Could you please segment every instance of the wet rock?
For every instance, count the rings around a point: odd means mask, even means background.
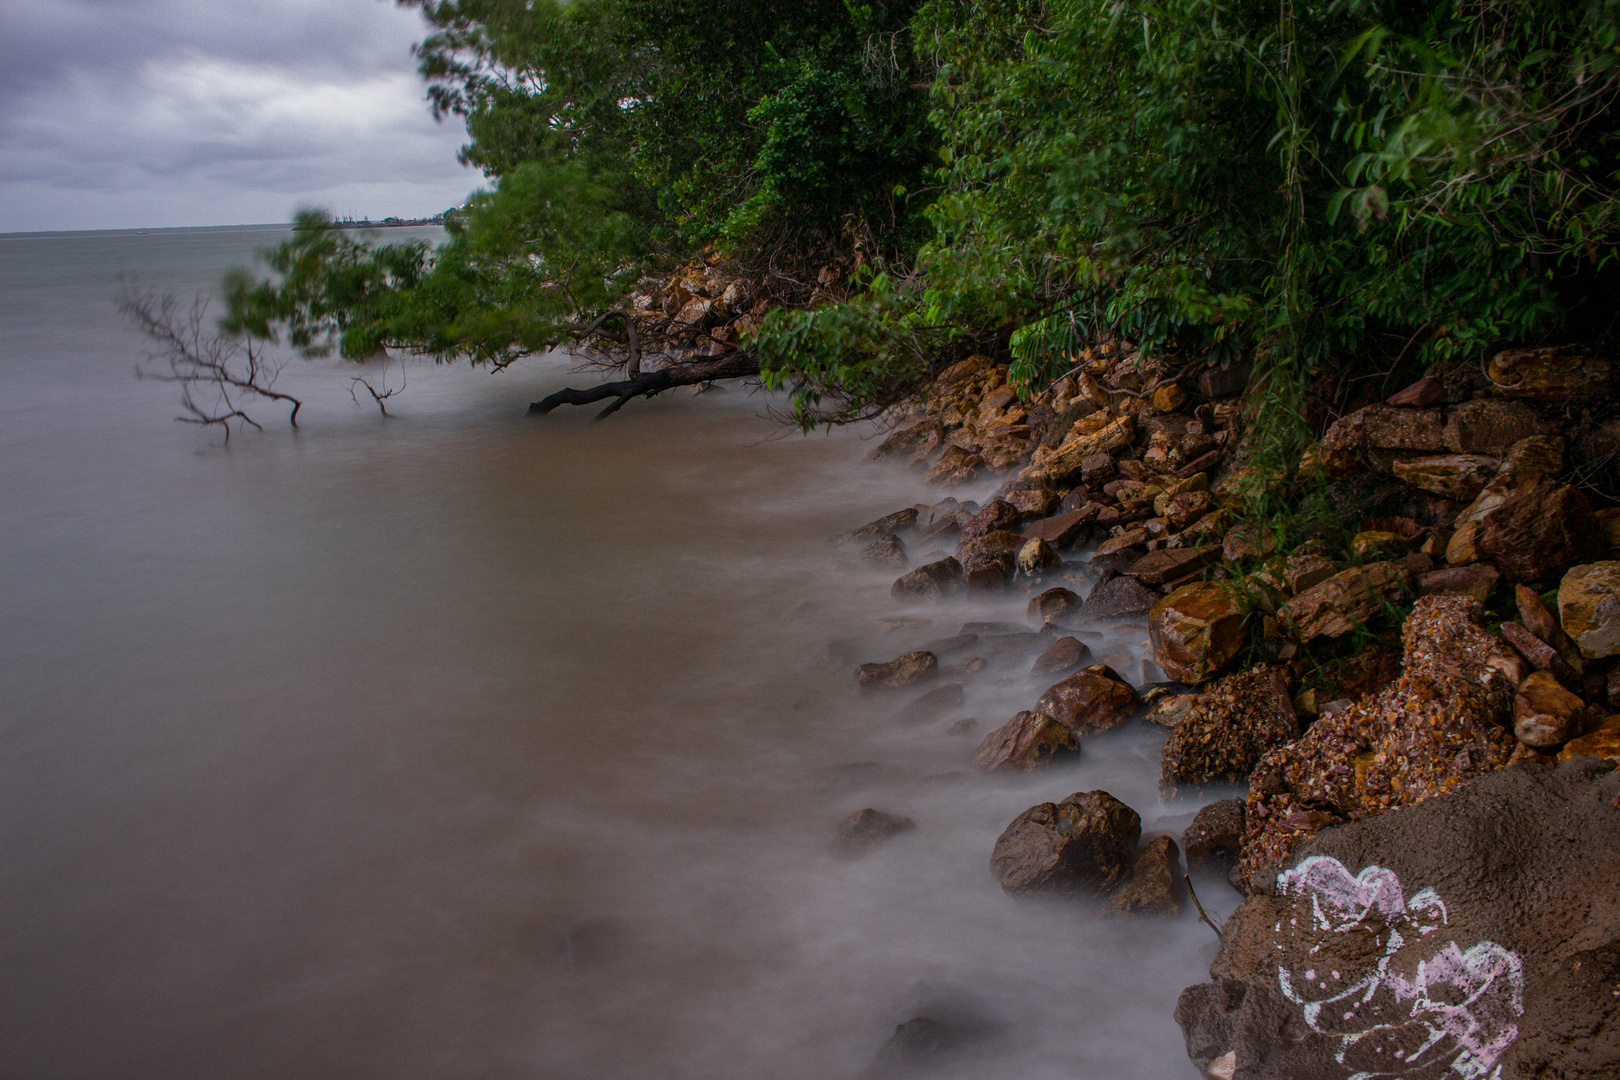
[[[1196,706],[1202,695],[1197,693],[1177,692],[1169,688],[1181,685],[1173,683],[1159,685],[1145,691],[1141,696],[1146,705],[1140,718],[1157,726],[1174,729],[1187,714]]]
[[[835,852],[846,857],[855,857],[866,853],[895,834],[916,828],[915,822],[908,817],[886,813],[872,808],[865,808],[851,815],[838,825],[833,845]]]
[[[1620,892],[1613,888],[1614,867],[1620,864],[1620,775],[1586,759],[1548,768],[1508,768],[1424,803],[1320,833],[1262,881],[1226,922],[1209,982],[1184,990],[1175,1010],[1192,1061],[1202,1070],[1228,1058],[1245,1080],[1343,1080],[1346,1076],[1607,1078],[1620,1058],[1620,999],[1611,992],[1620,973],[1611,954],[1620,940]],[[1594,988],[1579,980],[1590,964],[1603,980]]]
[[[966,681],[986,666],[986,660],[981,657],[974,656],[962,660],[941,671],[941,677],[959,684]]]
[[[1092,560],[1105,559],[1141,546],[1149,540],[1149,534],[1146,528],[1137,527],[1126,529],[1098,545]]]
[[[1022,528],[1022,535],[1028,539],[1040,539],[1058,550],[1064,550],[1073,546],[1088,533],[1090,525],[1102,508],[1100,503],[1088,503],[1085,507],[1028,523]]]
[[[1050,675],[1069,670],[1084,664],[1089,658],[1090,652],[1087,646],[1076,638],[1067,636],[1058,639],[1034,661],[1030,672],[1035,675]]]
[[[1534,476],[1555,478],[1563,472],[1564,440],[1559,437],[1540,435],[1522,438],[1510,446],[1502,461],[1501,471],[1517,476]]]
[[[1197,572],[1221,560],[1221,547],[1211,545],[1203,548],[1190,548],[1162,549],[1148,553],[1124,571],[1123,575],[1134,579],[1145,585],[1161,585]]]
[[[1044,540],[1030,539],[1019,550],[1016,557],[1017,572],[1030,577],[1042,575],[1061,568],[1063,564],[1062,558]]]
[[[909,457],[926,447],[930,440],[930,436],[934,436],[936,443],[941,435],[938,424],[930,420],[923,420],[893,431],[875,448],[867,456],[867,460],[872,461],[890,457],[902,456]]]
[[[1020,479],[1043,485],[1058,487],[1067,486],[1082,479],[1082,463],[1088,458],[1100,453],[1111,453],[1129,445],[1135,435],[1135,424],[1131,415],[1124,415],[1089,435],[1071,435],[1056,449],[1041,447],[1034,452],[1029,466],[1020,473]]]
[[[1181,873],[1179,853],[1176,843],[1171,837],[1162,835],[1153,838],[1144,846],[1134,862],[1130,879],[1105,902],[1105,910],[1117,915],[1147,915],[1173,919],[1181,913],[1186,895]]]
[[[1218,680],[1180,720],[1165,745],[1161,757],[1160,790],[1168,797],[1175,795],[1178,789],[1222,782],[1233,783],[1245,782],[1265,752],[1298,738],[1301,733],[1286,678],[1279,669],[1260,666]]]
[[[1215,675],[1241,649],[1245,636],[1246,612],[1233,592],[1219,582],[1200,582],[1181,586],[1153,606],[1149,614],[1149,636],[1154,660],[1167,675],[1182,682],[1198,684]]]
[[[1021,711],[1000,727],[986,735],[975,754],[975,762],[980,768],[990,771],[1001,769],[1027,771],[1047,764],[1057,757],[1078,752],[1080,748],[1079,739],[1070,729],[1049,715],[1039,712]]]
[[[1581,758],[1594,758],[1610,761],[1620,760],[1620,728],[1610,727],[1570,740],[1557,755],[1558,760],[1565,761]]]
[[[1013,820],[996,840],[989,866],[1004,890],[1017,895],[1104,895],[1128,878],[1140,835],[1140,819],[1136,812],[1104,791],[1077,792],[1057,803],[1047,802],[1030,808]]]
[[[848,534],[847,539],[851,541],[867,540],[880,537],[913,527],[917,521],[919,513],[915,507],[909,507],[877,519]]]
[[[1332,452],[1363,453],[1372,450],[1440,451],[1444,446],[1440,410],[1400,408],[1383,405],[1370,405],[1345,416],[1329,427],[1322,440],[1323,447]]]
[[[1312,554],[1297,554],[1287,557],[1283,578],[1289,592],[1296,595],[1312,588],[1331,578],[1340,571],[1339,563],[1322,555]]]
[[[1527,437],[1552,433],[1550,427],[1533,408],[1523,403],[1491,399],[1478,399],[1458,405],[1450,411],[1443,435],[1445,448],[1457,453],[1478,453],[1501,454],[1518,441]]]
[[[958,542],[958,556],[962,555],[968,544],[975,540],[997,531],[1016,532],[1022,517],[1021,512],[1009,502],[997,498],[974,514],[962,525]]]
[[[1244,834],[1245,799],[1231,798],[1209,804],[1199,810],[1190,826],[1183,833],[1182,843],[1189,868],[1200,867],[1225,871],[1235,862],[1239,855]]]
[[[1294,597],[1279,609],[1278,617],[1304,642],[1323,636],[1338,639],[1357,625],[1369,623],[1382,608],[1384,600],[1397,597],[1410,576],[1406,569],[1393,562],[1384,561],[1345,570]]]
[[[888,533],[873,541],[862,549],[861,556],[863,560],[894,566],[904,566],[908,560],[904,543],[894,533]]]
[[[1187,402],[1187,396],[1185,390],[1179,385],[1173,382],[1159,386],[1152,395],[1152,401],[1154,408],[1163,413],[1175,413]]]
[[[1527,676],[1518,686],[1513,706],[1515,734],[1519,741],[1537,749],[1545,749],[1561,745],[1579,734],[1587,712],[1586,705],[1582,699],[1564,688],[1549,671],[1537,671]]]
[[[939,656],[943,656],[969,648],[978,643],[980,636],[976,633],[961,633],[955,635],[926,642],[922,648]]]
[[[1425,377],[1387,399],[1387,404],[1392,406],[1421,407],[1433,404],[1441,400],[1444,395],[1444,388],[1440,379],[1432,377]]]
[[[963,571],[962,566],[955,558],[949,557],[917,567],[898,578],[891,587],[891,594],[898,600],[935,600],[952,597],[961,592]]]
[[[860,665],[857,669],[857,683],[864,688],[904,688],[935,677],[938,672],[937,657],[933,653],[925,651],[914,651],[885,663],[869,663]]]
[[[1417,585],[1419,595],[1469,595],[1482,602],[1488,600],[1500,578],[1499,572],[1490,563],[1474,563],[1470,565],[1440,568],[1418,576]]]
[[[1041,518],[1051,514],[1059,504],[1060,498],[1056,492],[1045,489],[1020,489],[1007,493],[1006,500],[1025,518]]]
[[[1391,470],[1396,477],[1423,490],[1455,500],[1472,500],[1496,474],[1501,463],[1499,459],[1479,454],[1451,454],[1436,456],[1430,456],[1392,463]]]
[[[1403,627],[1404,665],[1400,679],[1375,695],[1363,697],[1349,708],[1318,719],[1300,739],[1264,754],[1250,778],[1245,845],[1239,871],[1246,883],[1324,826],[1368,817],[1452,791],[1465,782],[1502,767],[1512,750],[1512,740],[1503,729],[1516,690],[1500,669],[1507,651],[1502,642],[1476,625],[1483,612],[1478,601],[1462,596],[1432,596],[1421,598]]]
[[[1058,720],[1078,736],[1108,730],[1126,722],[1135,711],[1137,698],[1134,690],[1103,665],[1093,665],[1063,679],[1046,690],[1036,704],[1036,709]]]
[[[1602,394],[1607,390],[1610,371],[1607,361],[1590,353],[1585,347],[1568,345],[1508,350],[1493,355],[1487,369],[1487,377],[1505,396],[1543,402],[1563,402],[1578,401]]]
[[[1565,574],[1558,590],[1559,617],[1564,631],[1587,659],[1599,659],[1620,654],[1620,559],[1575,566]]]
[[[933,720],[961,706],[964,700],[964,695],[960,682],[950,682],[927,692],[914,699],[896,713],[894,719],[902,724],[919,724]]]
[[[1166,505],[1164,514],[1172,530],[1178,532],[1186,529],[1200,518],[1215,508],[1213,499],[1207,491],[1187,491],[1173,496]]]
[[[1114,457],[1107,453],[1097,453],[1084,458],[1081,463],[1081,482],[1090,487],[1099,487],[1116,476],[1116,467]]]
[[[1568,567],[1598,552],[1596,528],[1589,505],[1579,491],[1568,485],[1539,484],[1528,490],[1511,496],[1481,520],[1477,547],[1482,556],[1491,560],[1504,575],[1513,581],[1540,581],[1554,579]]]
[[[1066,588],[1057,587],[1044,590],[1030,601],[1026,613],[1031,622],[1042,623],[1053,617],[1061,618],[1078,613],[1082,605],[1082,599],[1076,593]]]
[[[933,484],[960,484],[969,482],[982,472],[986,463],[981,455],[953,445],[947,447],[925,475],[925,482]]]

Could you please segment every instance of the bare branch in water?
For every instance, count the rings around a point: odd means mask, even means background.
[[[380,392],[364,377],[351,377],[351,397],[359,404],[355,390],[355,386],[363,386],[373,399],[384,417],[389,417],[386,401],[397,393],[404,390],[407,384],[407,377],[403,360],[401,360],[402,379],[400,385]],[[383,386],[387,386],[386,374],[388,358],[386,352],[383,352],[384,369]]]
[[[182,422],[221,427],[227,444],[234,424],[264,430],[244,409],[245,404],[259,399],[290,404],[289,422],[295,429],[302,401],[273,387],[283,364],[268,360],[263,347],[247,338],[223,334],[207,324],[208,300],[200,293],[186,309],[172,293],[161,294],[126,289],[119,292],[119,311],[152,341],[144,364],[136,366],[137,377],[178,384],[181,388]]]
[[[569,388],[556,392],[528,406],[528,413],[545,415],[560,405],[584,405],[610,398],[615,398],[595,419],[604,419],[638,396],[652,397],[663,391],[685,385],[694,385],[722,379],[751,377],[761,374],[758,358],[743,352],[733,352],[722,357],[695,362],[670,365],[629,379],[601,384],[584,390]]]

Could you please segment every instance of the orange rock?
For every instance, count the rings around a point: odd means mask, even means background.
[[[1241,647],[1245,636],[1247,612],[1231,590],[1218,582],[1197,582],[1181,586],[1155,605],[1149,613],[1149,634],[1155,662],[1173,679],[1190,683],[1200,683],[1212,677],[1233,658]]]

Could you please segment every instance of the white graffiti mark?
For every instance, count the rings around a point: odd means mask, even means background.
[[[1314,855],[1278,877],[1278,896],[1294,900],[1294,915],[1276,924],[1277,950],[1308,957],[1304,967],[1278,964],[1278,982],[1283,995],[1300,1006],[1310,1029],[1340,1041],[1335,1058],[1350,1071],[1349,1080],[1420,1076],[1437,1080],[1488,1080],[1500,1075],[1497,1060],[1518,1036],[1517,1018],[1522,1015],[1523,965],[1519,955],[1486,940],[1464,948],[1446,936],[1429,939],[1449,925],[1448,909],[1434,890],[1426,888],[1407,899],[1394,872],[1372,865],[1353,875],[1335,858]]]

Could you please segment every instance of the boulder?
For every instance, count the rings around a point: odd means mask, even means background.
[[[1399,408],[1381,404],[1367,406],[1344,417],[1332,424],[1323,436],[1322,446],[1330,452],[1363,453],[1372,450],[1394,450],[1432,452],[1444,449],[1440,409]]]
[[[1585,701],[1564,688],[1549,671],[1537,671],[1527,676],[1518,686],[1513,706],[1515,736],[1521,742],[1538,750],[1560,746],[1580,734],[1587,711]]]
[[[1610,371],[1608,361],[1590,353],[1584,346],[1568,345],[1506,350],[1491,357],[1486,374],[1495,387],[1508,397],[1545,402],[1574,402],[1601,395],[1608,389]]]
[[[912,700],[896,713],[894,719],[902,724],[919,724],[933,720],[961,706],[965,696],[959,682],[951,682],[931,690]]]
[[[1103,896],[1128,878],[1140,835],[1140,819],[1136,812],[1104,791],[1077,792],[1056,803],[1046,802],[1030,808],[1013,820],[999,836],[991,853],[990,867],[1004,890],[1016,895]]]
[[[1093,665],[1063,679],[1046,690],[1036,704],[1036,709],[1058,720],[1078,736],[1111,729],[1125,723],[1136,709],[1137,699],[1135,691],[1104,665]]]
[[[1062,568],[1064,560],[1042,539],[1030,539],[1019,550],[1016,557],[1017,572],[1025,576],[1034,577]]]
[[[1600,551],[1596,542],[1596,528],[1589,504],[1579,491],[1569,485],[1539,484],[1527,491],[1514,494],[1481,519],[1477,547],[1482,556],[1491,560],[1504,575],[1513,581],[1542,581],[1554,579],[1573,564]]]
[[[904,566],[907,561],[907,553],[903,542],[893,532],[880,536],[862,549],[861,556],[863,560],[893,566]]]
[[[901,688],[913,685],[936,676],[938,669],[937,657],[933,653],[925,651],[913,651],[886,663],[869,663],[860,665],[857,669],[857,682],[862,688]]]
[[[958,547],[959,555],[962,561],[964,587],[970,590],[996,590],[1002,588],[1015,571],[1018,553],[1026,542],[1015,532],[998,530],[986,533]]]
[[[1021,711],[1000,727],[986,735],[975,754],[975,764],[988,771],[1001,769],[1027,771],[1047,764],[1060,755],[1076,753],[1080,750],[1079,739],[1070,729],[1052,717],[1041,712]]]
[[[1620,654],[1620,559],[1575,566],[1564,575],[1558,591],[1559,616],[1563,632],[1569,636],[1587,659],[1599,659]]]
[[[908,817],[886,813],[872,808],[866,808],[852,814],[838,826],[833,844],[834,850],[845,857],[854,857],[864,854],[895,834],[916,828],[915,822]]]
[[[923,420],[893,431],[875,448],[867,456],[867,460],[872,461],[894,456],[909,456],[925,448],[932,437],[936,443],[942,436],[938,424],[930,420]]]
[[[1427,376],[1385,400],[1387,404],[1393,406],[1420,407],[1431,405],[1441,400],[1444,395],[1444,387],[1440,379]]]
[[[1469,595],[1483,602],[1488,600],[1500,578],[1499,572],[1490,563],[1476,563],[1469,565],[1443,567],[1418,576],[1417,585],[1419,595]]]
[[[1502,454],[1521,439],[1537,435],[1551,434],[1552,429],[1530,405],[1490,398],[1465,402],[1451,409],[1443,434],[1445,448],[1456,453]]]
[[[1209,1076],[1232,1064],[1244,1080],[1343,1080],[1347,1077],[1486,1077],[1591,1080],[1613,1077],[1620,1047],[1620,891],[1612,887],[1620,856],[1620,774],[1586,758],[1556,766],[1508,768],[1424,803],[1323,832],[1262,880],[1226,922],[1208,982],[1185,989],[1174,1011],[1192,1061]]]
[[[1250,883],[1304,839],[1328,825],[1366,818],[1448,792],[1505,764],[1514,744],[1504,730],[1516,688],[1502,668],[1512,659],[1502,642],[1476,625],[1483,612],[1478,600],[1463,596],[1422,597],[1403,627],[1403,672],[1393,684],[1315,722],[1301,738],[1264,754],[1251,775],[1240,877]]]
[[[1473,500],[1496,473],[1501,463],[1499,459],[1479,454],[1448,454],[1393,462],[1391,469],[1396,477],[1423,490],[1455,500]]]
[[[1115,915],[1149,915],[1172,919],[1180,914],[1186,897],[1177,845],[1170,836],[1160,835],[1148,841],[1138,854],[1132,867],[1131,876],[1104,904],[1105,911]]]
[[[1089,503],[1082,508],[1026,523],[1021,534],[1028,539],[1041,539],[1059,551],[1071,547],[1089,532],[1089,526],[1102,509],[1102,503]]]
[[[1194,684],[1205,681],[1217,673],[1241,648],[1245,638],[1247,614],[1233,590],[1218,582],[1198,582],[1181,586],[1153,606],[1149,614],[1149,635],[1154,660],[1171,678]]]
[[[1058,639],[1034,661],[1030,674],[1039,675],[1051,675],[1078,667],[1089,659],[1090,652],[1087,646],[1072,636],[1066,636]]]
[[[999,531],[1016,532],[1022,517],[1021,512],[1010,503],[1002,499],[995,499],[967,519],[961,526],[958,542],[957,552],[960,557],[969,543],[990,533]]]
[[[1197,812],[1193,821],[1183,833],[1182,845],[1189,868],[1202,867],[1226,872],[1238,858],[1244,834],[1245,800],[1241,798],[1229,798],[1206,805]]]
[[[960,592],[962,587],[963,567],[955,558],[949,557],[917,567],[898,578],[891,587],[891,595],[898,600],[936,600],[954,596]]]
[[[1049,618],[1059,618],[1078,613],[1082,604],[1081,598],[1074,592],[1066,588],[1055,587],[1046,590],[1031,599],[1026,611],[1026,616],[1031,622],[1042,623]]]
[[[1279,609],[1278,616],[1303,642],[1324,636],[1336,639],[1349,632],[1355,625],[1369,623],[1382,608],[1385,601],[1397,597],[1411,575],[1397,563],[1385,561],[1345,570],[1294,597]]]
[[[919,514],[918,508],[909,507],[877,519],[848,534],[847,539],[851,541],[869,540],[912,527],[916,524]]]
[[[1226,676],[1214,683],[1179,721],[1162,750],[1160,788],[1165,797],[1172,797],[1182,788],[1218,783],[1244,783],[1262,756],[1271,749],[1297,739],[1301,732],[1286,678],[1280,669],[1258,666],[1249,671]]]
[[[861,1080],[912,1080],[934,1074],[973,1044],[988,1035],[988,1025],[959,1018],[942,1021],[926,1016],[918,1016],[898,1025],[861,1076]]]

